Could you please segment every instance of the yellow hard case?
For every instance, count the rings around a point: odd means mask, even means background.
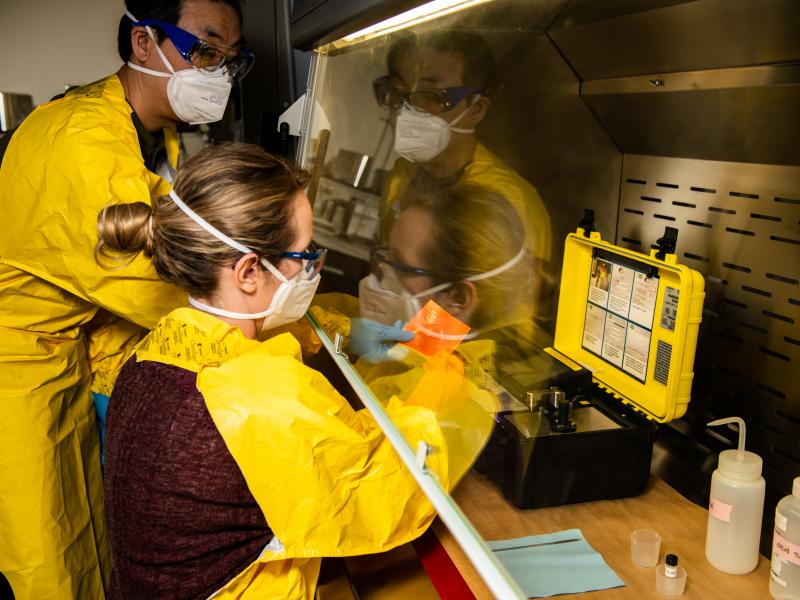
[[[663,423],[684,415],[689,402],[693,377],[693,365],[704,296],[704,278],[699,272],[678,263],[676,254],[666,254],[663,260],[656,258],[657,249],[652,249],[650,256],[602,241],[599,232],[591,232],[587,238],[580,227],[576,234],[569,234],[566,238],[554,346],[556,351],[591,371],[595,383],[651,420]],[[632,261],[645,267],[652,275],[657,271],[659,280],[645,377],[641,380],[584,347],[584,332],[593,260],[598,255],[625,263]],[[665,293],[668,287],[670,294],[665,308]]]

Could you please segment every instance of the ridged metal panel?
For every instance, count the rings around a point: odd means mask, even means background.
[[[608,2],[572,0],[547,32],[582,82],[581,95],[623,154],[653,155],[762,164],[800,165],[796,141],[800,135],[800,113],[796,108],[800,100],[800,3],[795,0],[698,0],[680,3],[667,0],[615,0]]]
[[[764,458],[764,477],[773,489],[790,490],[792,478],[800,472],[800,323],[800,167],[682,159],[637,155],[624,155],[617,244],[644,251],[670,226],[680,229],[677,252],[680,261],[703,273],[706,279],[706,299],[695,367],[695,383],[689,412],[682,428],[700,434],[707,419],[737,414],[749,420],[748,447]]]
[[[582,96],[622,151],[627,154],[640,154],[767,164],[800,165],[800,154],[795,146],[800,133],[800,61],[789,64],[733,68],[583,81],[581,89]]]

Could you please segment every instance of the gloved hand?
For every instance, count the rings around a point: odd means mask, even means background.
[[[389,359],[388,352],[397,342],[405,342],[411,340],[414,336],[413,332],[403,330],[403,322],[399,320],[392,326],[388,326],[373,320],[364,318],[351,318],[350,339],[347,347],[348,351],[373,363],[381,362]]]

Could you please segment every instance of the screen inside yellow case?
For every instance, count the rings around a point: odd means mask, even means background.
[[[592,258],[582,341],[582,347],[592,353],[644,383],[646,378],[653,323],[660,280],[657,270],[649,265],[600,250]]]

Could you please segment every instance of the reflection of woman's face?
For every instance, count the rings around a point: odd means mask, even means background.
[[[389,252],[392,259],[406,265],[426,269],[431,266],[427,258],[428,250],[433,243],[434,220],[429,212],[415,207],[411,207],[400,214],[391,231],[389,238]],[[435,284],[430,276],[403,273],[397,272],[398,278],[406,290],[413,295],[431,288]]]
[[[389,253],[392,260],[410,266],[430,270],[433,266],[428,257],[438,250],[437,236],[435,218],[429,211],[416,207],[411,207],[402,212],[393,226],[389,238]],[[458,285],[450,286],[431,295],[420,298],[422,305],[430,298],[448,312],[463,322],[469,324],[478,304],[474,284],[461,281]],[[410,294],[415,295],[426,291],[438,284],[432,276],[396,272],[399,281]],[[458,260],[457,256],[450,259]]]

